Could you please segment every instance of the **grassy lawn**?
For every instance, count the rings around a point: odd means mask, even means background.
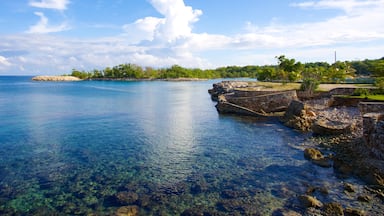
[[[372,95],[364,96],[366,95],[362,95],[360,96],[348,96],[346,97],[355,98],[366,98],[371,100],[384,101],[384,95]]]

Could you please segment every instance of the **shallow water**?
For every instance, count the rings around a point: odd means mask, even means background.
[[[295,197],[304,193],[309,186],[327,188],[330,194],[318,194],[318,198],[325,202],[338,201],[347,206],[363,209],[374,214],[382,210],[382,205],[357,202],[355,194],[344,194],[342,185],[344,181],[354,183],[362,191],[362,183],[355,179],[336,179],[332,169],[319,168],[304,160],[302,151],[297,148],[307,136],[284,127],[275,120],[245,118],[218,115],[207,91],[215,81],[189,82],[111,82],[95,81],[73,82],[32,82],[29,77],[0,77],[0,214],[5,215],[22,215],[83,214],[110,215],[121,206],[137,205],[141,215],[177,215],[185,211],[218,214],[251,214],[269,215],[281,208],[292,209],[299,212],[303,210],[297,204]]]

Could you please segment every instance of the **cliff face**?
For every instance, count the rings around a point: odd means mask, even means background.
[[[384,160],[384,113],[368,113],[363,115],[363,134],[365,141],[365,143],[367,146],[378,159]]]
[[[73,76],[36,76],[32,78],[32,80],[37,81],[80,81],[82,80],[78,78]]]

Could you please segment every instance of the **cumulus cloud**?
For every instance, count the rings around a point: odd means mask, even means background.
[[[142,37],[136,37],[135,41],[140,40],[138,39],[146,40],[171,43],[181,38],[184,38],[190,36],[192,32],[192,25],[199,20],[199,16],[202,14],[202,10],[196,10],[189,6],[186,6],[183,0],[149,0],[152,5],[163,17],[158,18],[154,17],[148,17],[139,19],[135,23],[123,26],[124,29],[132,38],[134,34],[141,36]]]
[[[47,17],[41,12],[34,12],[35,15],[40,17],[40,19],[37,24],[36,24],[32,26],[28,29],[27,33],[36,33],[41,34],[48,33],[59,32],[64,31],[69,29],[69,26],[65,23],[55,26],[49,26],[49,22]]]
[[[38,1],[34,0],[30,0],[29,3],[29,5],[34,7],[41,8],[50,9],[61,10],[65,10],[67,9],[67,5],[71,2],[68,0],[42,0]]]

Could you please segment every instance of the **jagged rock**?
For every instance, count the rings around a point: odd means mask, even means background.
[[[118,209],[117,210],[115,214],[117,216],[137,216],[138,214],[139,209],[138,206],[133,205],[131,206],[123,206]]]
[[[309,109],[309,107],[302,102],[297,100],[292,100],[287,109],[284,115],[281,120],[287,126],[299,130],[303,131],[307,131],[311,129],[312,124],[316,117],[316,115],[313,111]]]
[[[207,91],[211,94],[212,101],[213,100],[218,100],[218,96],[221,96],[219,95],[230,93],[234,91],[234,89],[239,88],[244,88],[248,87],[248,82],[236,81],[221,81],[223,82],[213,84],[213,88]]]
[[[342,208],[341,204],[335,202],[331,202],[324,205],[324,215],[329,216],[342,216],[344,215],[343,206]]]
[[[384,137],[384,113],[368,113],[363,116],[363,133],[366,145],[368,146],[373,154],[373,155],[379,159],[384,159],[384,141],[383,143]]]
[[[324,118],[319,119],[313,123],[312,128],[313,133],[317,135],[326,135],[324,136],[330,135],[334,135],[347,134],[351,133],[352,129],[352,124],[350,123],[345,123],[338,121],[329,120]]]
[[[302,195],[298,197],[299,200],[302,206],[303,204],[303,206],[308,208],[310,207],[321,208],[323,205],[320,201],[315,198],[315,197],[307,195]]]

